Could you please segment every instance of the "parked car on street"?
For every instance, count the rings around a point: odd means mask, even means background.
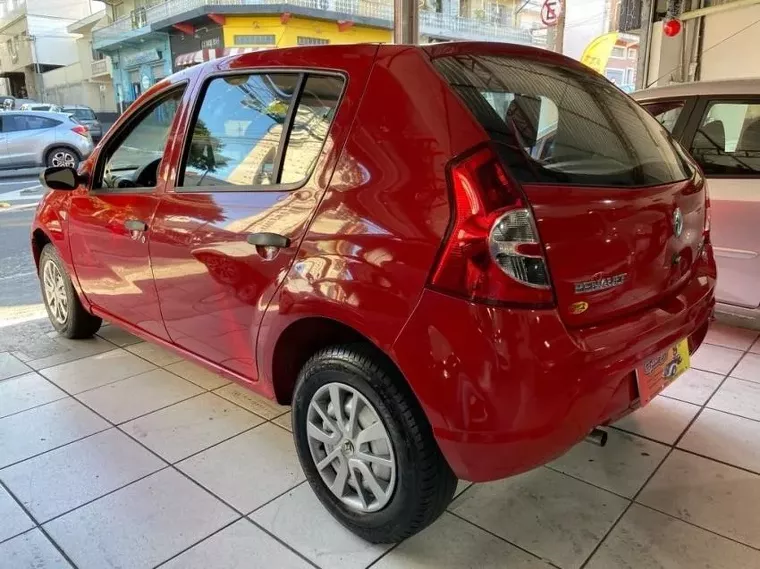
[[[29,99],[25,99],[9,97],[5,97],[3,103],[3,110],[21,110],[21,107],[26,104],[38,104],[34,101]]]
[[[20,110],[25,111],[37,111],[56,112],[60,112],[61,109],[57,105],[44,103],[25,103],[21,105]]]
[[[93,150],[93,143],[86,128],[63,113],[28,111],[6,111],[0,115],[0,168],[4,169],[40,166],[67,166],[75,168],[81,160],[88,157]]]
[[[711,234],[720,277],[717,289],[717,310],[741,319],[747,325],[760,327],[760,237],[756,228],[760,214],[760,79],[688,83],[639,91],[633,95],[692,155],[702,168],[709,183],[712,223]]]
[[[95,142],[99,141],[103,133],[102,126],[95,113],[91,108],[81,105],[67,105],[62,107],[61,112],[71,115],[79,122],[88,128],[92,137]]]
[[[369,45],[302,47],[236,55],[193,67],[156,84],[122,115],[81,169],[49,168],[43,176],[49,190],[37,209],[31,240],[47,309],[54,327],[67,338],[90,337],[106,319],[291,407],[296,453],[312,489],[331,514],[353,532],[372,542],[394,542],[420,531],[444,512],[459,479],[486,481],[514,475],[550,461],[603,426],[646,404],[687,367],[690,355],[702,344],[714,305],[715,272],[704,179],[697,166],[642,108],[600,75],[564,56],[524,46],[466,42],[425,46]]]

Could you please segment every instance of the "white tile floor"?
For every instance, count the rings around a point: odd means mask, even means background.
[[[73,343],[56,337],[40,322],[32,329],[0,328],[0,569],[51,568],[310,568],[548,568],[575,569],[667,568],[760,569],[760,340],[757,333],[716,324],[693,361],[694,368],[645,408],[613,427],[605,449],[583,443],[547,466],[514,478],[487,484],[460,484],[458,495],[442,518],[419,535],[397,546],[372,546],[351,535],[329,517],[304,481],[289,433],[290,411],[109,325],[93,340]]]

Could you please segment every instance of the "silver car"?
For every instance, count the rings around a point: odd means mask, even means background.
[[[92,138],[95,142],[99,141],[103,134],[102,125],[91,108],[83,105],[66,105],[62,107],[61,112],[71,115],[78,121],[89,129]]]
[[[59,112],[62,110],[57,105],[44,103],[26,103],[21,106],[20,110],[25,111],[38,111],[55,112]]]
[[[42,166],[67,166],[76,167],[80,161],[88,157],[93,149],[93,143],[88,129],[65,113],[27,111],[10,111],[0,114],[0,169]]]

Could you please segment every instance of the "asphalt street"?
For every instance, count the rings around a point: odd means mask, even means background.
[[[5,322],[29,318],[44,312],[40,290],[30,247],[30,228],[36,204],[43,195],[37,177],[19,179],[0,179],[0,320]]]

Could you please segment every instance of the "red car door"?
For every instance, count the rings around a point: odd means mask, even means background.
[[[109,138],[92,163],[89,174],[89,187],[81,187],[72,193],[68,216],[68,230],[76,275],[86,298],[100,314],[122,320],[164,339],[168,339],[161,315],[149,259],[150,228],[165,183],[167,167],[161,168],[163,156],[170,151],[167,144],[172,125],[183,98],[185,85],[170,87],[143,104]]]
[[[329,180],[369,73],[376,46],[367,46],[358,58],[335,57],[328,61],[331,51],[321,50],[320,64],[334,72],[277,70],[258,74],[254,67],[267,65],[268,54],[246,54],[221,65],[221,73],[206,78],[200,92],[177,173],[176,183],[162,198],[153,220],[151,255],[162,314],[170,338],[176,344],[243,377],[256,380],[254,353],[258,326],[269,301],[293,261],[299,243]]]

